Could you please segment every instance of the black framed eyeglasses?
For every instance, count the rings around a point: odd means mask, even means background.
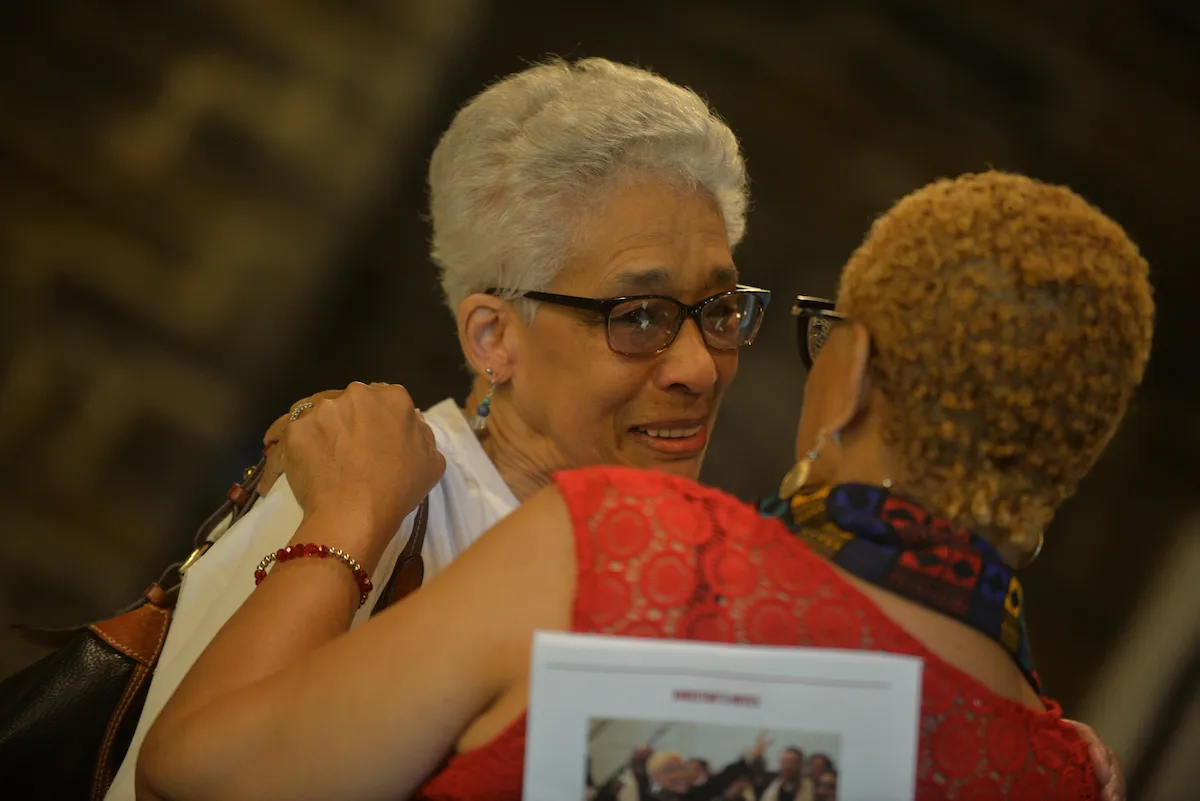
[[[739,285],[736,289],[720,293],[690,305],[667,296],[643,295],[598,299],[534,291],[523,292],[501,289],[488,289],[487,294],[517,296],[540,302],[592,312],[604,317],[608,347],[621,355],[636,356],[659,354],[671,346],[686,319],[691,318],[696,322],[708,347],[717,350],[728,351],[753,343],[772,295],[768,290]]]
[[[797,321],[797,342],[801,359],[807,370],[811,370],[817,356],[827,340],[834,323],[847,320],[846,316],[834,310],[836,305],[834,301],[817,297],[798,295],[791,310]]]

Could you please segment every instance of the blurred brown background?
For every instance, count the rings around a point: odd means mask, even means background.
[[[743,139],[755,200],[739,262],[747,281],[776,290],[775,304],[730,393],[706,469],[707,480],[747,497],[774,486],[788,464],[803,375],[794,352],[788,295],[833,293],[838,269],[873,217],[901,195],[934,178],[994,166],[1069,184],[1125,225],[1153,264],[1160,314],[1153,364],[1136,409],[1105,460],[1056,522],[1043,557],[1027,574],[1035,645],[1046,684],[1074,716],[1093,722],[1125,758],[1137,798],[1197,798],[1200,745],[1200,468],[1194,232],[1200,224],[1200,6],[1167,0],[1018,3],[905,2],[502,2],[498,0],[190,0],[172,3],[67,1],[7,7],[0,29],[0,559],[0,620],[65,624],[102,616],[136,596],[164,564],[185,554],[192,529],[257,453],[264,428],[298,397],[355,379],[403,382],[422,405],[466,390],[450,316],[439,303],[423,218],[425,161],[457,106],[491,80],[547,55],[601,55],[650,67],[708,97]],[[5,634],[0,641],[0,676],[38,656]]]

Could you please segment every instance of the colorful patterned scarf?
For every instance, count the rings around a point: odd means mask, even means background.
[[[1028,641],[1023,610],[1023,590],[1013,571],[989,543],[877,485],[843,484],[806,494],[801,492],[788,501],[772,496],[759,502],[759,511],[765,517],[779,518],[817,553],[852,575],[963,622],[997,641],[1008,652],[1038,694],[1042,690]]]

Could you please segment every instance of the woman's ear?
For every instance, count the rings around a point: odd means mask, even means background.
[[[837,325],[824,349],[831,351],[826,358],[827,365],[831,367],[825,404],[828,411],[826,424],[829,430],[845,433],[867,409],[871,400],[869,366],[871,347],[870,335],[864,326],[854,320]]]
[[[516,339],[509,330],[517,321],[513,307],[500,298],[476,292],[464,299],[456,310],[457,329],[462,349],[476,373],[482,375],[489,367],[496,376],[510,374],[515,348]]]

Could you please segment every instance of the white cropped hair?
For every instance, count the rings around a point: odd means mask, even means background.
[[[504,78],[475,97],[459,111],[433,153],[429,171],[430,211],[433,228],[431,256],[440,269],[443,292],[452,312],[470,294],[494,287],[523,291],[546,289],[566,259],[582,216],[625,172],[642,172],[709,193],[722,211],[731,249],[741,240],[745,230],[747,180],[737,138],[697,94],[642,69],[591,57],[571,63],[557,59]]]

